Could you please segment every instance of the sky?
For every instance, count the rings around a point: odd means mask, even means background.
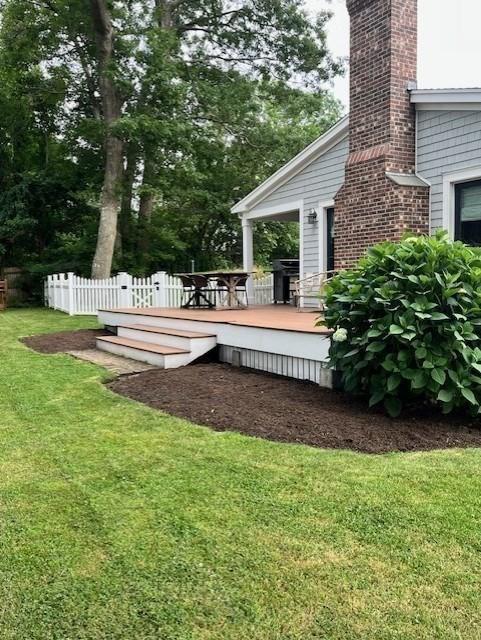
[[[481,39],[480,35],[481,15],[481,0],[418,0],[419,24],[419,41],[418,84],[419,88],[481,87]],[[328,39],[331,52],[336,56],[347,56],[349,52],[349,20],[344,0],[305,0],[307,8],[313,11],[329,8],[335,13],[329,24]],[[348,77],[335,81],[334,92],[344,105],[348,106]]]

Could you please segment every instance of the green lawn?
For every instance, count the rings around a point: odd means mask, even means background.
[[[1,411],[0,481],[0,640],[174,640],[336,640],[480,638],[481,618],[481,450],[472,450],[374,456],[273,443],[234,434],[216,433],[154,411],[112,394],[102,386],[104,370],[63,355],[40,355],[25,348],[16,338],[36,333],[94,326],[94,321],[42,310],[0,313],[0,377]]]

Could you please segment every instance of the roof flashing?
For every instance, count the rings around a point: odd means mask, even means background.
[[[400,186],[413,187],[423,187],[430,186],[428,182],[427,182],[419,176],[415,174],[399,174],[390,172],[386,172],[386,177],[388,177],[391,181]]]

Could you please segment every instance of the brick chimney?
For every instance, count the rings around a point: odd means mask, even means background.
[[[352,265],[370,246],[385,239],[398,240],[407,230],[426,234],[429,229],[429,189],[415,174],[415,110],[410,102],[409,89],[416,81],[417,63],[417,0],[346,0],[351,22],[350,83],[350,145],[345,175],[345,183],[335,198],[335,263],[337,269]]]

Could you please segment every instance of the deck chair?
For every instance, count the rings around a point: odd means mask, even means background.
[[[248,297],[247,286],[248,278],[251,276],[247,275],[238,279],[238,281],[236,285],[236,291],[243,298],[243,302],[247,307],[249,303]]]
[[[181,280],[182,286],[181,307],[185,307],[188,300],[190,300],[195,290],[194,282],[190,276],[179,274],[177,277]]]
[[[179,274],[178,276],[181,280],[183,289],[182,294],[182,299],[181,304],[182,308],[211,308],[215,306],[210,299],[210,295],[209,281],[205,276],[198,274]]]

